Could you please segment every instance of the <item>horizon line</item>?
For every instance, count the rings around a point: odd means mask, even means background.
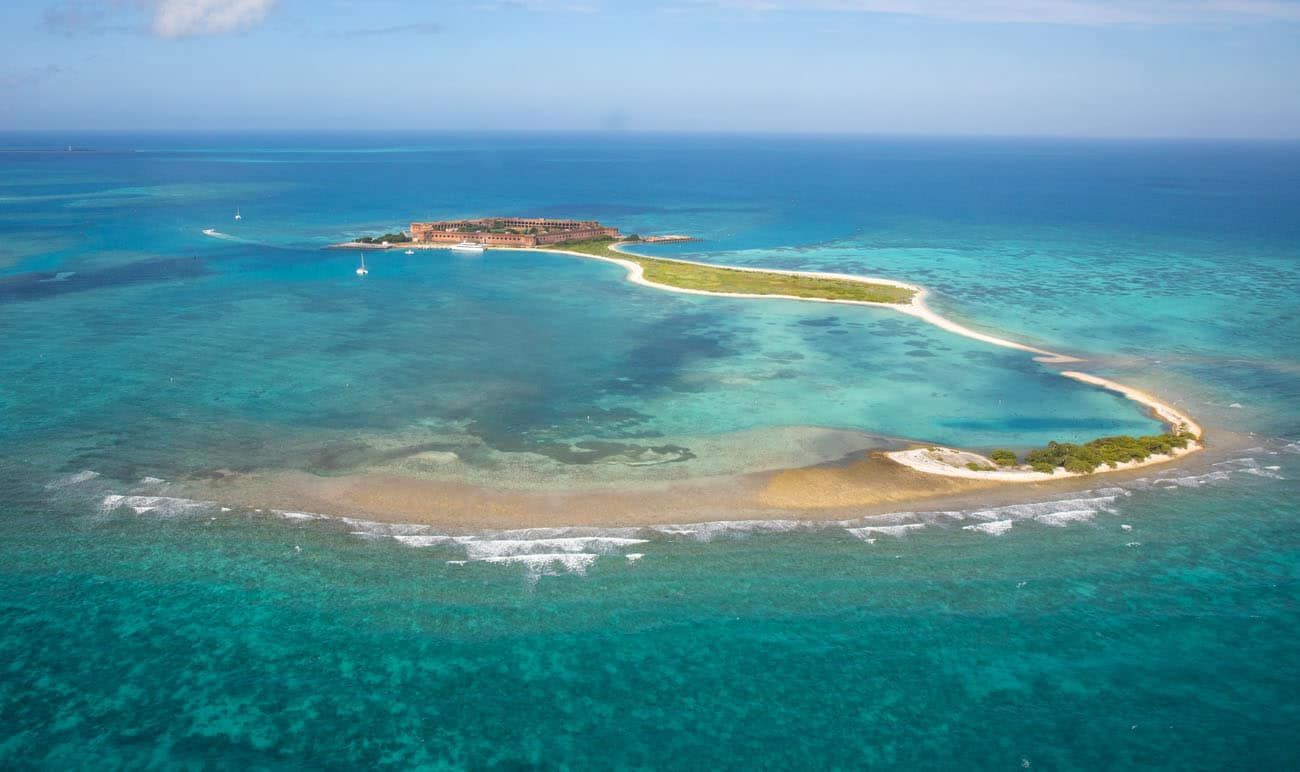
[[[980,140],[1132,141],[1244,142],[1283,143],[1300,142],[1300,135],[1225,135],[1103,134],[960,132],[935,133],[930,132],[840,131],[798,131],[755,129],[690,129],[514,128],[319,128],[277,127],[266,128],[126,127],[71,128],[57,127],[29,128],[0,128],[0,135],[77,134],[121,135],[129,134],[218,135],[279,135],[302,134],[333,135],[345,134],[470,135],[597,135],[610,137],[627,136],[738,137],[785,137],[794,138]]]

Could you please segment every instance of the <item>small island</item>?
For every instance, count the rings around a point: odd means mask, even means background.
[[[469,243],[481,249],[491,247],[539,251],[608,261],[625,267],[630,282],[667,291],[725,297],[764,298],[880,306],[897,310],[964,337],[1033,354],[1038,362],[1053,364],[1075,362],[1079,359],[974,330],[933,312],[925,303],[926,289],[905,282],[834,273],[724,266],[665,257],[652,257],[627,251],[626,246],[691,240],[687,235],[627,236],[594,220],[563,220],[536,218],[493,217],[485,218],[411,223],[410,231],[363,238],[334,246],[357,248],[453,248]],[[926,474],[1004,482],[1038,482],[1164,462],[1202,448],[1202,429],[1184,413],[1146,393],[1094,375],[1076,371],[1060,371],[1061,376],[1117,393],[1144,406],[1167,426],[1167,433],[1140,437],[1109,436],[1081,444],[1055,442],[1021,456],[1003,448],[984,455],[971,451],[926,445],[882,454],[890,461]]]

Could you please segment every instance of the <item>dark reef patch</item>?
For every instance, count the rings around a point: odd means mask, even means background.
[[[211,273],[204,261],[197,257],[179,258],[155,258],[102,268],[71,272],[32,272],[0,277],[0,302],[36,300],[61,295],[135,284],[158,283],[203,277]]]
[[[810,327],[832,327],[840,324],[840,319],[833,316],[803,319],[797,322],[798,325]]]

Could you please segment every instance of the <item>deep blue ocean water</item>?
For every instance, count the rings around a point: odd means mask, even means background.
[[[555,767],[1286,768],[1297,754],[1300,614],[1300,144],[551,135],[22,135],[0,138],[0,767]],[[936,309],[971,326],[1088,358],[1087,370],[1168,395],[1234,447],[1198,466],[1016,506],[891,516],[831,525],[791,522],[467,534],[243,509],[175,496],[174,484],[229,470],[335,475],[377,468],[518,486],[623,485],[824,460],[894,437],[985,448],[1157,430],[1131,403],[1061,378],[1024,356],[956,337],[886,310],[677,296],[628,285],[618,267],[528,252],[371,254],[367,279],[354,276],[357,254],[322,247],[418,219],[503,214],[600,218],[629,232],[690,232],[701,240],[653,251],[722,263],[865,273],[927,284]],[[411,467],[417,450],[444,460]]]

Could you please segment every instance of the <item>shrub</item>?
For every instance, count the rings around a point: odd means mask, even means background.
[[[1092,472],[1096,469],[1097,465],[1090,460],[1076,456],[1067,457],[1062,466],[1067,472],[1087,474]]]
[[[999,466],[1015,466],[1017,463],[1017,456],[1013,451],[1006,449],[998,449],[991,452],[989,458]]]
[[[378,236],[366,236],[355,239],[356,243],[374,244],[383,242],[396,243],[405,243],[411,240],[409,236],[402,231],[397,233],[388,233]]]
[[[1062,467],[1071,472],[1090,473],[1102,464],[1106,464],[1113,468],[1124,462],[1145,460],[1152,455],[1169,455],[1176,448],[1185,448],[1192,439],[1190,435],[1180,432],[1176,434],[1166,434],[1135,437],[1125,435],[1100,438],[1081,445],[1070,443],[1049,442],[1047,446],[1027,453],[1024,459],[1034,470],[1052,474],[1056,468]],[[1003,451],[995,451],[990,457],[999,463]]]

